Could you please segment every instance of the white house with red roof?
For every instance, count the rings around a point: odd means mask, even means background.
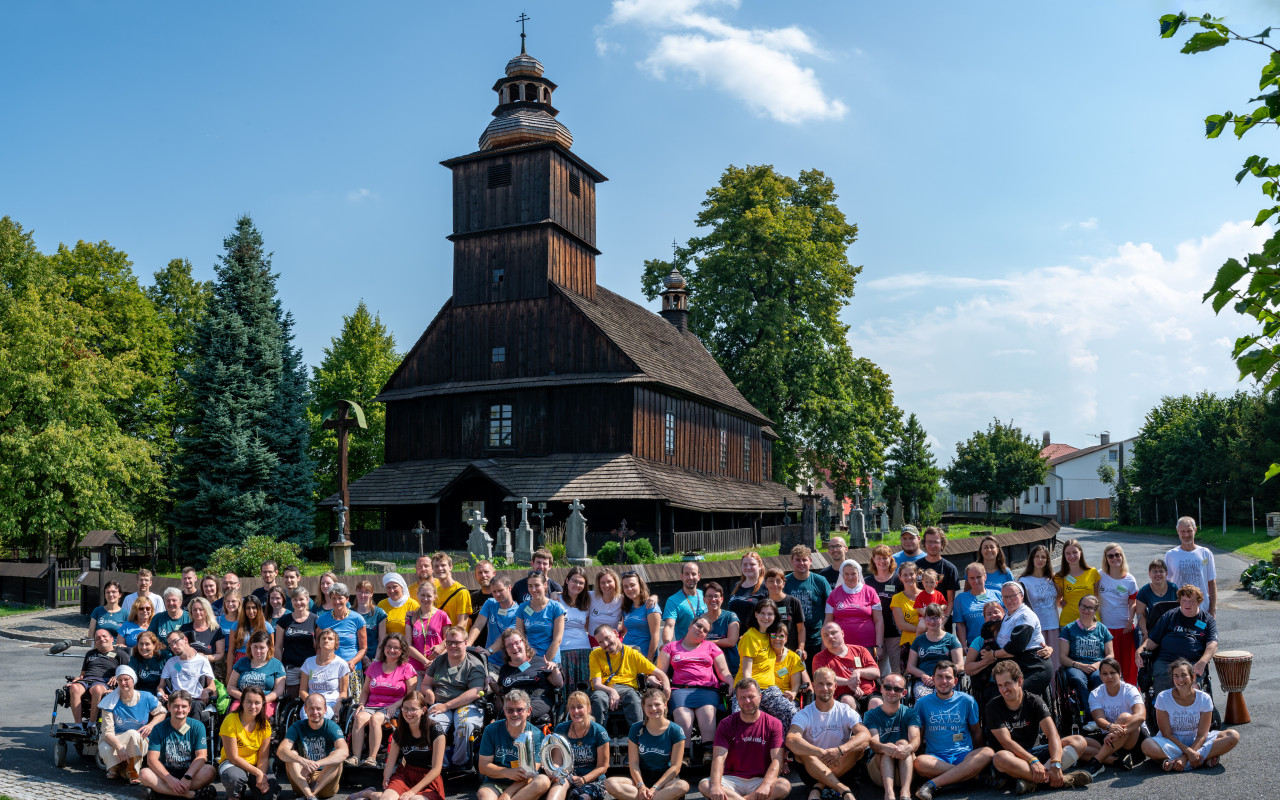
[[[1106,464],[1118,473],[1122,466],[1131,462],[1133,446],[1136,436],[1112,442],[1109,433],[1101,433],[1099,444],[1084,448],[1076,448],[1070,445],[1050,442],[1049,433],[1045,431],[1041,454],[1050,464],[1045,484],[1029,488],[1019,500],[1018,509],[1021,513],[1053,517],[1062,523],[1067,524],[1090,518],[1111,518],[1111,487],[1101,481],[1098,474],[1099,465]]]

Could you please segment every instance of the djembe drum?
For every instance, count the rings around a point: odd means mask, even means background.
[[[1253,655],[1249,652],[1241,650],[1220,651],[1212,656],[1222,689],[1227,692],[1226,709],[1223,723],[1230,725],[1250,723],[1251,719],[1242,694],[1248,683]]]

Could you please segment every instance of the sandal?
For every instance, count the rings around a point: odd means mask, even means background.
[[[355,756],[350,756],[345,759],[343,763],[347,766],[354,767],[358,765],[358,761]]]
[[[363,766],[368,767],[373,767],[375,768],[379,765],[375,756],[369,756],[361,762]]]
[[[1167,758],[1162,761],[1162,767],[1163,771],[1167,773],[1172,771],[1173,760]]]

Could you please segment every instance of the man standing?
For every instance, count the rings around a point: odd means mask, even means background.
[[[865,724],[870,734],[870,745],[873,755],[868,764],[868,774],[874,784],[884,787],[885,800],[897,800],[898,796],[895,792],[895,775],[903,797],[908,796],[913,778],[914,759],[921,740],[921,726],[917,711],[900,703],[906,691],[905,677],[898,674],[889,674],[882,681],[881,690],[884,700],[883,704],[869,711],[865,717]]]
[[[215,614],[221,616],[224,611],[223,597],[232,592],[239,592],[240,588],[240,581],[237,575],[233,572],[228,572],[224,574],[222,581],[222,596],[212,603],[212,607]]]
[[[831,585],[826,578],[811,571],[812,555],[809,548],[801,544],[792,548],[790,555],[793,572],[786,577],[785,594],[796,598],[802,608],[806,634],[805,652],[810,655],[810,661],[822,648],[821,630],[825,616],[826,601],[831,591]]]
[[[470,760],[469,744],[472,736],[483,724],[483,710],[475,704],[485,688],[488,676],[487,668],[481,661],[466,651],[467,632],[457,625],[444,629],[446,653],[436,658],[422,676],[422,690],[430,704],[426,710],[434,732],[447,736],[451,728],[455,731],[453,739],[452,761],[455,766],[467,766]]]
[[[935,664],[933,676],[935,692],[917,700],[914,708],[919,716],[926,751],[915,758],[915,770],[927,780],[916,792],[916,800],[931,800],[943,787],[976,777],[993,759],[993,750],[984,746],[976,701],[966,693],[955,691],[957,666],[945,659]]]
[[[788,780],[779,780],[783,756],[784,732],[778,719],[760,711],[759,705],[761,693],[758,683],[754,679],[746,678],[737,683],[735,690],[739,711],[720,722],[715,733],[710,776],[699,783],[699,792],[709,800],[782,800],[789,795],[791,787]]]
[[[271,588],[275,586],[279,568],[277,562],[273,560],[268,560],[263,562],[260,569],[260,575],[262,586],[254,590],[252,594],[258,599],[261,604],[262,608],[266,609],[270,607],[267,599],[267,595]]]
[[[519,607],[511,597],[510,578],[505,575],[497,575],[496,570],[489,583],[489,597],[479,610],[475,622],[468,634],[469,645],[474,645],[482,633],[485,635],[484,647],[489,651],[488,661],[495,674],[500,670],[505,661],[500,642],[501,633],[516,624]]]
[[[823,649],[814,657],[813,666],[815,670],[826,668],[832,671],[836,681],[835,697],[856,710],[866,711],[881,704],[882,698],[875,694],[875,681],[880,678],[879,666],[870,652],[862,646],[846,644],[842,628],[833,620],[822,627]]]
[[[828,541],[827,554],[829,566],[820,571],[819,575],[827,581],[829,588],[841,584],[841,566],[847,554],[847,542],[842,536],[831,536]]]
[[[199,596],[199,577],[197,572],[194,567],[187,566],[182,569],[181,576],[182,608],[186,609],[192,599]]]
[[[861,760],[870,741],[870,735],[857,712],[847,704],[835,701],[836,675],[830,668],[818,668],[813,675],[814,702],[806,706],[794,716],[785,740],[787,747],[800,763],[802,781],[809,790],[819,784],[840,794],[851,793],[851,772]]]
[[[1199,607],[1216,618],[1216,571],[1214,557],[1211,551],[1204,547],[1196,544],[1195,539],[1197,529],[1195,520],[1187,515],[1177,520],[1177,532],[1181,546],[1168,551],[1164,557],[1167,568],[1167,581],[1173,585],[1180,587],[1189,584],[1197,586],[1205,597]]]
[[[415,598],[417,597],[419,587],[422,582],[432,580],[433,576],[432,569],[432,555],[419,555],[415,562],[415,571],[416,579],[408,588],[409,596]],[[439,601],[435,607],[440,608]]]
[[[708,611],[703,593],[697,586],[700,576],[700,568],[696,562],[685,562],[681,570],[682,582],[681,591],[673,594],[667,599],[662,616],[661,640],[664,645],[672,641],[679,641],[684,638],[692,621]]]
[[[940,528],[931,526],[925,529],[923,540],[926,555],[916,562],[920,570],[933,569],[939,576],[937,590],[946,596],[946,605],[944,609],[944,620],[951,616],[956,593],[960,588],[960,575],[957,567],[941,555],[945,544],[945,536]]]
[[[475,564],[473,574],[479,589],[470,592],[473,611],[478,613],[490,596],[490,583],[497,572],[492,562],[487,559],[482,559]]]
[[[1091,774],[1082,770],[1063,773],[1074,766],[1080,753],[1084,752],[1088,742],[1081,736],[1070,736],[1060,740],[1055,721],[1046,705],[1038,696],[1023,692],[1021,668],[1013,661],[1002,661],[995,666],[993,673],[1000,696],[991,700],[986,706],[986,723],[999,749],[994,755],[993,765],[996,770],[1017,780],[1015,795],[1028,794],[1047,784],[1056,788],[1080,788],[1091,784]]]
[[[901,550],[893,555],[894,559],[898,566],[907,561],[918,561],[926,556],[925,552],[920,549],[920,536],[916,527],[912,525],[906,525],[901,529],[900,538]]]
[[[593,717],[603,725],[611,710],[622,708],[629,726],[642,721],[642,705],[639,693],[639,674],[647,674],[649,683],[662,686],[669,694],[670,686],[667,674],[656,670],[655,665],[633,647],[623,645],[616,630],[607,624],[600,624],[594,633],[599,646],[592,650],[589,661],[590,676],[592,686],[591,701]]]
[[[437,552],[431,556],[431,569],[434,576],[437,593],[436,607],[445,611],[449,616],[452,624],[461,627],[465,630],[469,627],[473,608],[470,594],[461,583],[452,577],[453,560],[447,553]]]
[[[535,770],[542,743],[542,732],[528,722],[531,707],[529,695],[522,690],[516,689],[505,693],[503,705],[504,719],[489,724],[482,735],[479,752],[479,771],[484,780],[477,792],[477,800],[538,800],[552,787],[549,776],[536,772],[531,774],[520,768],[520,754],[515,741],[527,732]]]
[[[153,574],[149,569],[143,568],[137,571],[137,591],[126,596],[122,602],[122,609],[127,618],[131,611],[132,606],[139,596],[146,596],[151,600],[153,611],[157,611],[163,607],[163,601],[161,596],[150,591],[153,583]]]
[[[326,701],[320,692],[309,693],[304,705],[305,719],[299,720],[290,726],[277,750],[277,757],[284,762],[289,781],[298,797],[307,800],[331,797],[337,792],[344,763],[349,751],[341,730],[332,719],[326,719]]]
[[[538,549],[532,554],[530,575],[534,572],[541,572],[546,576],[553,564],[553,557],[550,551],[546,549]],[[527,588],[527,576],[514,583],[512,590],[512,597],[518,603],[527,602],[530,598]],[[563,592],[562,586],[548,576],[547,581],[548,585],[547,592],[548,598]]]

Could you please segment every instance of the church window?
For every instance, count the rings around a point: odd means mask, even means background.
[[[721,427],[719,434],[719,468],[723,470],[727,469],[727,430]]]
[[[581,197],[581,181],[579,175],[576,173],[571,172],[569,175],[569,189],[571,194]]]
[[[751,464],[751,438],[749,434],[743,435],[743,473],[744,477],[749,476]]]
[[[493,347],[491,353],[491,363],[498,363],[505,362],[505,347]]]
[[[491,283],[493,284],[493,288],[499,288],[503,282],[505,274],[505,270],[501,268],[492,269],[491,276]]]
[[[512,182],[512,165],[509,163],[493,164],[488,167],[488,177],[487,184],[488,188],[495,188],[505,186],[510,186]]]
[[[676,416],[674,411],[668,410],[665,415],[664,447],[664,451],[666,455],[670,456],[675,454],[675,434]]]
[[[512,447],[512,405],[490,405],[489,410],[489,432],[488,441],[489,447]]]

